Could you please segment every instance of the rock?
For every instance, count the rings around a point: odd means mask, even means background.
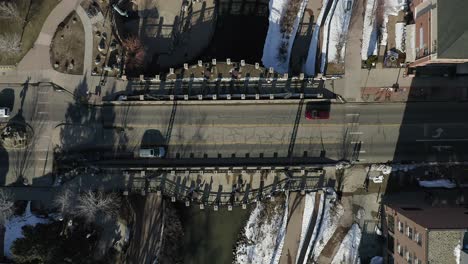
[[[58,69],[59,65],[59,62],[56,62],[54,65],[54,69]]]
[[[101,57],[99,54],[96,56],[95,63],[97,65],[101,63]]]
[[[77,18],[75,16],[72,20],[72,22],[74,25],[77,21]]]

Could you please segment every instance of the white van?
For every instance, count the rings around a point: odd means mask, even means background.
[[[0,118],[6,118],[10,116],[10,109],[6,107],[1,107],[0,110]]]
[[[166,152],[164,147],[159,147],[155,148],[144,148],[140,149],[139,153],[139,157],[144,158],[162,158],[165,156]]]

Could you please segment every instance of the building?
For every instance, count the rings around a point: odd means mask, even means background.
[[[415,23],[413,37],[415,61],[411,63],[410,67],[424,66],[430,64],[455,64],[468,62],[468,48],[465,47],[468,40],[468,16],[465,14],[468,9],[468,1],[464,0],[413,0],[410,5],[410,8],[413,13]]]
[[[418,193],[418,194],[406,196],[399,193],[399,200],[388,200],[384,202],[383,233],[386,239],[385,254],[385,263],[394,264],[408,263],[413,264],[450,264],[463,263],[468,264],[468,207],[443,202],[439,204],[428,202],[428,193]]]

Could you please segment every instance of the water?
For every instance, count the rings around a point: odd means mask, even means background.
[[[236,241],[249,216],[250,209],[243,210],[241,207],[236,207],[231,211],[220,207],[218,212],[214,212],[212,208],[207,208],[200,210],[198,206],[192,206],[188,208],[182,205],[177,208],[181,218],[184,229],[183,245],[181,254],[184,254],[184,263],[193,264],[217,263],[221,264],[226,263],[232,263],[233,256],[232,251]]]

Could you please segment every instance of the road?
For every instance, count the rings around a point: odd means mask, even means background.
[[[233,157],[274,157],[276,152],[278,157],[287,157],[290,151],[292,157],[317,157],[321,155],[335,160],[344,159],[366,162],[384,162],[390,160],[412,160],[419,161],[440,159],[441,153],[449,151],[452,159],[460,160],[465,159],[464,146],[468,140],[465,136],[468,129],[468,122],[462,117],[468,106],[457,103],[416,103],[412,104],[335,104],[331,106],[330,120],[306,120],[304,116],[305,106],[298,112],[299,108],[297,104],[251,105],[198,105],[109,107],[105,111],[107,115],[102,117],[104,126],[125,127],[129,146],[139,146],[148,132],[159,134],[160,142],[168,143],[169,157]],[[293,133],[296,126],[297,132]]]
[[[22,174],[34,178],[50,171],[52,167],[52,150],[55,145],[77,152],[111,150],[115,154],[131,155],[142,146],[165,145],[169,148],[167,158],[289,158],[320,157],[333,160],[345,159],[365,163],[394,161],[464,161],[468,158],[465,150],[468,145],[468,121],[464,116],[468,109],[467,104],[442,102],[373,104],[332,104],[329,120],[307,120],[303,117],[308,101],[301,107],[299,103],[283,104],[256,104],[199,105],[180,102],[176,105],[147,105],[90,107],[74,103],[72,95],[54,91],[50,86],[28,87],[18,86],[1,89],[3,106],[5,94],[13,95],[13,103],[9,103],[12,110],[12,119],[25,121],[33,127],[35,136],[30,147],[24,150],[0,150],[1,177],[12,178],[7,183]]]

